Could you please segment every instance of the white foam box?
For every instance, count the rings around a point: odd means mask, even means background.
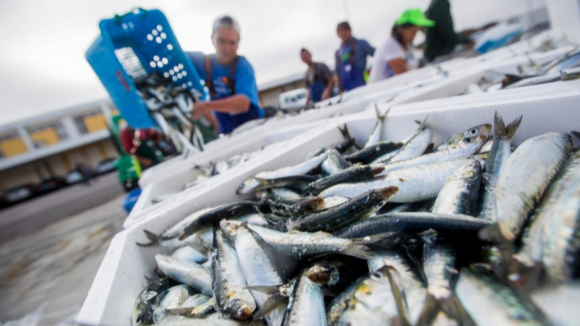
[[[165,195],[189,191],[191,189],[185,189],[186,184],[193,181],[201,174],[200,170],[193,168],[197,165],[202,166],[221,160],[225,160],[234,155],[245,153],[253,153],[249,160],[241,163],[224,173],[228,174],[247,164],[253,164],[253,160],[258,159],[285,146],[286,142],[301,134],[313,131],[320,127],[326,121],[321,121],[313,123],[292,126],[275,130],[271,128],[261,128],[249,133],[233,138],[230,146],[221,146],[209,148],[203,152],[186,159],[179,157],[180,162],[173,162],[164,169],[156,171],[144,180],[140,180],[142,192],[137,202],[124,223],[125,228],[139,220],[144,211],[154,206],[164,205],[164,201],[154,205],[153,201]],[[213,182],[213,178],[202,182]],[[192,187],[197,187],[199,184]]]
[[[251,152],[281,140],[286,140],[308,130],[315,128],[312,121],[322,121],[331,117],[331,115],[351,114],[361,111],[374,111],[375,103],[379,103],[381,107],[422,101],[459,95],[465,91],[466,85],[476,83],[484,77],[491,79],[496,78],[498,73],[508,73],[517,74],[519,65],[528,65],[532,62],[540,65],[562,56],[571,51],[572,47],[566,46],[558,49],[543,53],[538,53],[517,56],[510,59],[498,62],[485,62],[452,72],[445,76],[438,74],[429,79],[416,82],[410,82],[403,86],[393,88],[388,91],[377,91],[357,100],[353,98],[348,102],[325,108],[307,111],[299,115],[268,122],[260,126],[239,135],[234,135],[228,140],[223,140],[217,145],[208,148],[205,152],[177,162],[174,160],[163,169],[158,169],[153,173],[145,174],[140,181],[140,185],[143,190],[141,196],[124,224],[127,227],[140,219],[145,210],[153,206],[153,200],[162,196],[183,191],[185,184],[192,181],[199,175],[199,171],[193,169],[193,165],[202,165],[237,154],[244,152]],[[380,84],[384,85],[391,81],[396,80],[398,76],[379,83],[366,86],[360,89],[373,88]],[[459,64],[470,60],[455,61]],[[407,75],[403,73],[400,77]],[[392,83],[388,85],[397,85]]]
[[[337,127],[345,122],[351,133],[360,143],[364,143],[373,129],[377,118],[368,112],[358,117],[348,117],[337,119],[314,133],[297,137],[286,145],[284,150],[273,156],[267,157],[251,166],[247,165],[234,173],[198,187],[177,200],[172,200],[160,210],[151,210],[142,220],[116,235],[111,243],[77,319],[79,324],[104,325],[125,325],[129,323],[135,298],[147,284],[145,276],[151,276],[154,265],[154,254],[161,252],[161,248],[144,248],[136,246],[136,242],[145,242],[144,229],[158,233],[193,212],[202,208],[240,200],[233,192],[245,179],[261,171],[276,169],[300,162],[312,151],[341,141],[342,137]],[[434,130],[434,143],[440,142],[454,133],[485,122],[491,123],[495,111],[499,112],[507,122],[523,114],[523,121],[514,139],[516,145],[528,138],[550,131],[568,132],[578,128],[580,121],[578,105],[580,101],[580,81],[568,81],[497,92],[441,99],[393,107],[382,131],[383,139],[400,140],[411,134],[417,127],[414,121],[423,119],[429,113],[429,126]]]

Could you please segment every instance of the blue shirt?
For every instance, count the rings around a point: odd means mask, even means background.
[[[341,43],[339,50],[340,58],[345,58],[350,55],[352,44],[355,39],[357,42],[356,49],[355,49],[353,62],[356,69],[360,71],[365,71],[367,64],[367,56],[374,56],[375,48],[370,45],[366,40],[362,39],[357,39],[352,36],[348,43],[344,45]],[[338,62],[336,62],[336,71],[338,71]]]
[[[211,95],[211,100],[223,99],[238,94],[246,96],[250,101],[250,108],[248,112],[237,114],[233,114],[213,111],[218,123],[218,133],[228,134],[240,125],[248,121],[265,117],[259,103],[258,94],[254,71],[252,66],[245,57],[241,56],[238,57],[233,75],[234,84],[232,89],[229,83],[223,81],[230,78],[232,66],[218,64],[214,55],[210,55],[210,68],[215,94]],[[208,78],[205,65],[205,55],[200,52],[187,52],[188,55],[194,65],[202,80],[207,81]]]

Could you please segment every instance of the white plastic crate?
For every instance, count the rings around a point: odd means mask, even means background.
[[[202,208],[239,200],[234,191],[245,179],[261,171],[274,169],[300,162],[311,151],[340,141],[342,136],[336,127],[346,122],[351,133],[360,143],[364,143],[372,130],[376,120],[373,115],[368,112],[361,117],[347,117],[337,120],[314,133],[298,136],[279,151],[252,165],[247,165],[233,173],[197,188],[176,200],[172,200],[160,210],[152,210],[139,222],[115,236],[101,265],[77,320],[81,324],[104,325],[128,325],[136,296],[147,284],[145,276],[150,276],[154,267],[154,254],[161,252],[159,248],[140,248],[134,243],[146,241],[143,230],[159,232],[193,212]],[[513,142],[517,145],[524,139],[550,131],[568,132],[577,129],[580,124],[578,105],[580,101],[580,81],[561,82],[510,90],[442,99],[393,107],[382,132],[384,137],[393,140],[402,140],[416,129],[415,121],[430,115],[429,124],[434,132],[434,142],[441,141],[458,131],[486,122],[492,123],[494,111],[498,111],[508,121],[523,114],[523,121]]]

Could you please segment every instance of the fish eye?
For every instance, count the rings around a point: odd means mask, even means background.
[[[470,143],[472,139],[471,138],[467,138],[465,139],[464,140],[465,143]]]
[[[384,276],[382,274],[378,272],[375,272],[371,274],[372,277],[376,279],[380,279]]]
[[[475,129],[471,129],[469,132],[470,135],[476,135],[478,134],[478,130],[474,128]]]

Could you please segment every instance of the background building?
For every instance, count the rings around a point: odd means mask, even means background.
[[[31,183],[38,183],[48,178],[58,176],[63,177],[69,172],[75,169],[78,163],[83,163],[94,168],[103,160],[119,157],[112,141],[107,127],[111,116],[118,112],[110,100],[106,99],[77,106],[9,124],[0,126],[0,194],[15,186]],[[259,96],[262,106],[279,107],[278,101],[280,93],[304,87],[303,73],[277,80],[259,86]]]
[[[58,176],[62,177],[75,168],[78,163],[83,163],[94,168],[103,160],[118,157],[118,153],[109,135],[107,120],[116,111],[109,100],[103,100],[73,107],[9,124],[0,126],[0,193],[19,185],[29,183],[38,183],[50,177]]]
[[[275,107],[279,107],[279,95],[284,92],[296,89],[305,87],[304,77],[304,73],[297,73],[299,74],[294,74],[287,77],[269,82],[258,86],[259,95],[259,99],[262,106],[263,107],[271,106]]]

